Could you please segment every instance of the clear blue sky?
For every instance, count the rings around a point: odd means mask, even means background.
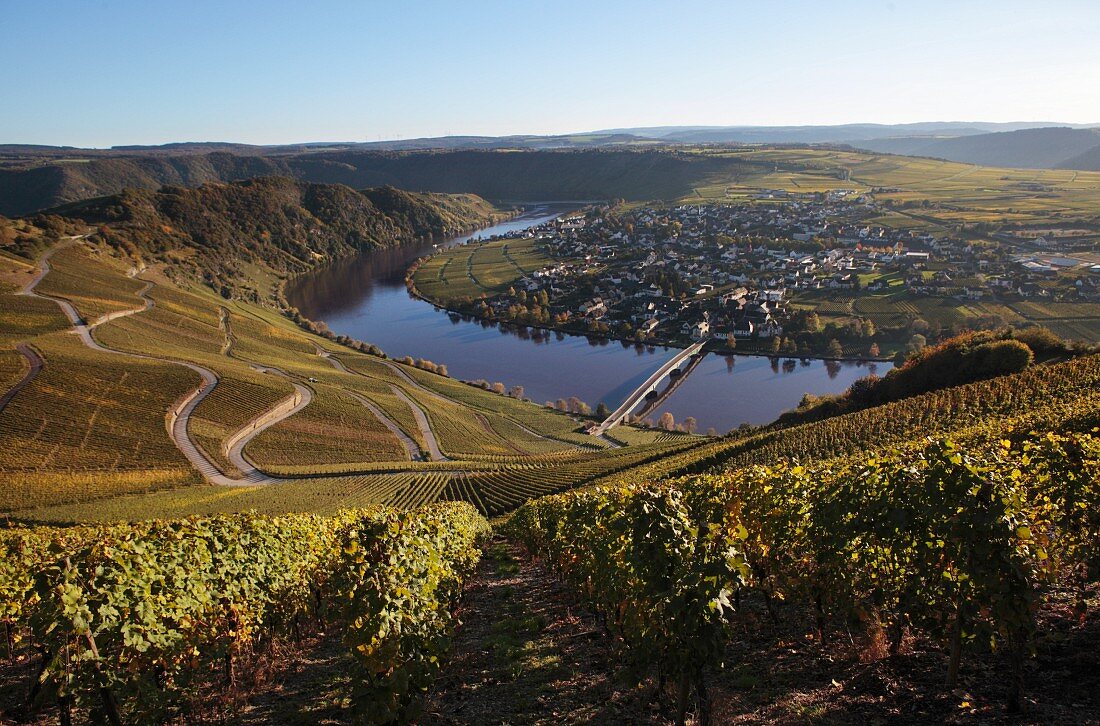
[[[619,126],[835,123],[947,120],[1100,122],[1100,0],[872,2],[837,0],[790,1],[694,0],[632,2],[423,1],[141,0],[0,0],[0,143],[94,145],[209,140],[269,143],[330,140],[357,141],[451,134],[557,133]]]

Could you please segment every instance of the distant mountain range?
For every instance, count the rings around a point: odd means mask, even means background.
[[[922,136],[884,138],[852,143],[856,147],[872,151],[908,155],[933,157],[988,166],[1031,168],[1061,168],[1087,170],[1100,170],[1100,129],[1078,129],[1066,127],[1052,127],[952,137]]]
[[[976,122],[922,122],[905,124],[856,124],[789,126],[676,126],[609,129],[592,132],[603,135],[622,134],[680,143],[802,143],[807,144],[860,142],[875,139],[898,137],[962,136],[1066,125],[1053,122],[1012,122],[1008,123]]]
[[[475,193],[494,200],[604,199],[614,197],[630,199],[673,198],[688,192],[696,182],[718,172],[730,172],[719,157],[676,153],[677,145],[798,144],[842,146],[877,153],[924,156],[987,166],[1100,171],[1100,128],[1031,122],[1007,123],[931,122],[899,125],[853,124],[830,126],[680,126],[612,129],[556,136],[455,136],[362,143],[323,142],[265,146],[220,142],[177,143],[154,146],[125,146],[103,149],[26,145],[0,145],[0,214],[19,215],[78,200],[115,193],[127,188],[157,189],[164,184],[191,187],[214,181],[232,181],[276,174],[319,183],[338,183],[360,188],[387,184],[408,189]],[[526,154],[485,154],[481,151],[522,150]]]

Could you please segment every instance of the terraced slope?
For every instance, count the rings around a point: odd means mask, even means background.
[[[93,240],[73,240],[53,250],[31,292],[42,297],[8,296],[20,301],[19,314],[2,316],[8,385],[0,415],[0,484],[4,484],[0,508],[22,517],[73,520],[256,508],[268,512],[386,503],[408,507],[439,499],[466,499],[490,514],[517,506],[532,492],[558,491],[700,441],[682,440],[609,450],[577,433],[581,424],[561,414],[393,362],[361,354],[305,333],[274,311],[241,301],[226,301],[203,288],[180,288],[155,268],[139,270],[116,261]],[[25,384],[14,390],[25,375],[16,344],[40,354],[42,365]],[[231,493],[224,485],[248,485]],[[219,487],[194,486],[204,480]]]

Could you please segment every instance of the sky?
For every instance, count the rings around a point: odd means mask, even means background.
[[[669,125],[798,125],[864,122],[967,121],[1047,121],[1100,124],[1100,4],[1097,0],[985,1],[740,0],[574,1],[270,0],[0,0],[0,142],[96,147],[188,141],[229,141],[262,144],[320,141],[370,141],[458,134],[550,134],[618,127]]]

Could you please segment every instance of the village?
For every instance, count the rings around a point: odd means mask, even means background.
[[[991,327],[1007,322],[996,303],[1003,300],[1090,301],[1100,300],[1100,263],[1089,255],[1074,256],[1074,237],[999,235],[980,240],[929,233],[926,229],[873,224],[885,211],[870,195],[839,191],[813,195],[763,192],[752,203],[735,205],[712,204],[640,209],[621,214],[605,207],[576,213],[509,236],[534,240],[552,262],[517,279],[506,292],[477,301],[481,316],[504,322],[532,323],[644,342],[682,345],[705,339],[719,340],[728,348],[820,355],[882,355],[880,350],[909,344],[915,331],[926,340],[921,301],[944,300],[978,304],[972,327]],[[837,297],[877,299],[872,313],[842,315],[824,302]]]

